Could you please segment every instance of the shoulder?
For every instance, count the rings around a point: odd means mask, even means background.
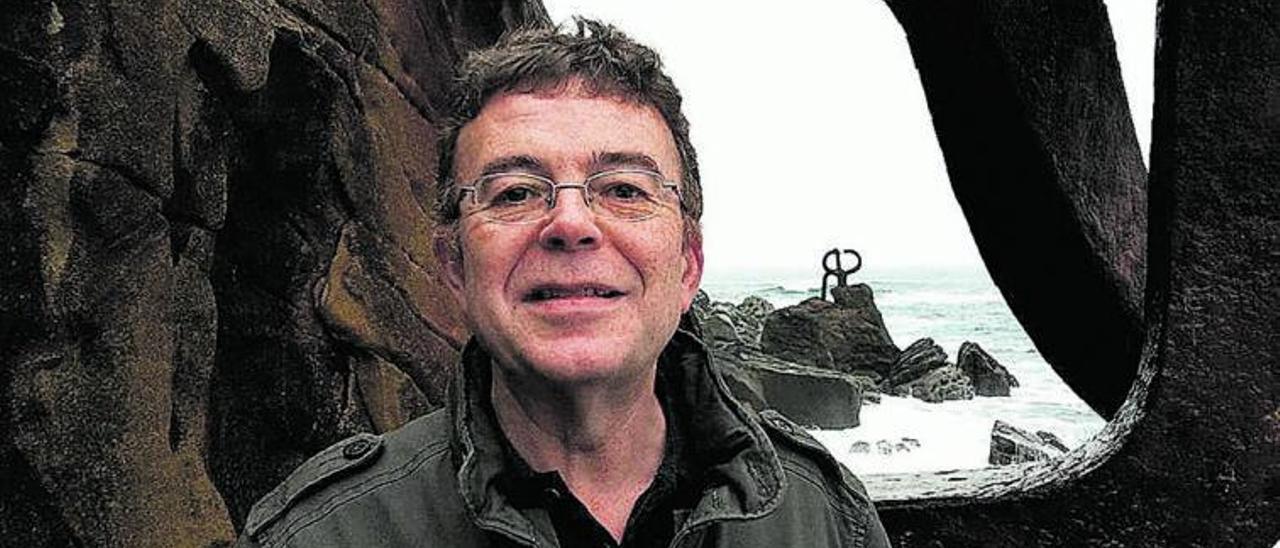
[[[872,503],[862,483],[844,466],[834,459],[824,446],[798,425],[775,410],[764,410],[759,413],[761,421],[775,447],[792,494],[802,498],[807,505],[824,504],[831,510],[866,525],[868,520],[877,519]]]
[[[383,435],[361,433],[340,441],[321,451],[296,468],[286,479],[254,504],[244,526],[241,542],[248,545],[269,544],[262,539],[276,536],[276,532],[296,529],[299,523],[313,523],[319,513],[331,513],[342,506],[364,497],[377,497],[381,488],[401,480],[431,461],[448,461],[449,433],[447,414],[439,410],[410,422],[394,432]]]

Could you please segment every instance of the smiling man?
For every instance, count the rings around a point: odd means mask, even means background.
[[[539,29],[511,33],[492,48],[470,54],[460,69],[454,109],[442,143],[436,251],[474,337],[465,348],[449,406],[383,436],[362,435],[340,443],[311,459],[253,508],[241,539],[241,546],[887,546],[884,531],[861,485],[802,430],[774,412],[757,413],[733,400],[701,341],[679,327],[698,289],[702,271],[699,176],[678,91],[661,69],[657,55],[607,25],[579,19],[575,30]]]

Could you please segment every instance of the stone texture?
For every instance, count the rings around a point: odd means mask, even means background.
[[[884,383],[889,387],[904,385],[919,378],[932,371],[948,365],[946,352],[930,338],[923,338],[914,342],[901,352],[898,358],[889,370],[888,375]]]
[[[761,297],[754,295],[749,295],[736,307],[742,318],[738,328],[743,343],[758,348],[765,318],[776,309],[770,302]]]
[[[742,321],[741,315],[731,303],[714,302],[704,312],[701,320],[704,340],[709,344],[715,346],[725,346],[744,343],[743,335],[738,329]]]
[[[740,345],[735,347],[712,347],[712,353],[729,386],[740,399],[750,403],[757,409],[773,408],[800,425],[811,428],[838,429],[858,427],[863,394],[862,389],[855,377],[827,370],[790,363],[744,346]]]
[[[956,366],[971,378],[976,395],[981,396],[1009,396],[1011,388],[1018,386],[1018,381],[1007,369],[988,354],[976,343],[965,341],[959,349]]]
[[[989,465],[1000,466],[1028,462],[1048,460],[1064,454],[1069,450],[1054,434],[1043,431],[1029,432],[997,419],[993,424],[988,461]]]
[[[15,546],[216,546],[229,544],[250,504],[310,454],[352,432],[388,430],[439,403],[449,365],[466,334],[437,276],[423,205],[433,193],[435,114],[454,63],[466,48],[490,42],[505,28],[544,16],[540,5],[515,1],[420,3],[397,0],[362,2],[169,0],[62,2],[20,0],[0,24],[0,179],[0,225],[7,235],[0,251],[0,401],[0,536]]]
[[[1054,461],[979,470],[864,479],[895,546],[1268,546],[1280,537],[1280,413],[1276,311],[1280,309],[1280,235],[1280,163],[1280,32],[1280,5],[1272,0],[1165,0],[1160,2],[1150,185],[1132,174],[1139,164],[1104,5],[1100,0],[1031,2],[888,1],[902,23],[924,86],[957,194],[990,271],[1038,348],[1079,394],[1113,419],[1104,430],[1083,446]],[[1142,235],[1149,228],[1145,303],[1136,277],[1126,277],[1119,267],[1142,255],[1142,245],[1074,247],[1060,237],[1094,232],[1100,242]],[[1131,200],[1150,188],[1149,214]],[[1026,218],[1041,217],[1042,231],[1030,230]],[[1023,239],[1026,254],[1002,240]],[[1145,304],[1144,322],[1132,312]],[[1076,214],[1060,217],[1068,204]],[[1065,306],[1041,306],[1048,299]]]
[[[840,299],[845,305],[836,304],[817,298],[810,298],[796,305],[776,310],[766,318],[761,336],[761,350],[774,356],[801,364],[847,372],[858,370],[869,370],[884,374],[888,371],[898,356],[899,350],[892,340],[875,305],[870,288],[862,284],[837,289],[848,293]]]
[[[1111,417],[1124,399],[1137,364],[1143,338],[1143,296],[1146,249],[1147,175],[1128,108],[1104,12],[1092,12],[1094,5],[1073,7],[1059,0],[1018,4],[1002,2],[987,12],[974,1],[954,3],[887,0],[896,17],[910,30],[908,34],[955,195],[994,282],[1041,354],[1067,384],[1104,417]],[[1073,330],[1078,336],[1067,342],[1052,333]]]
[[[951,364],[932,370],[915,380],[893,387],[895,392],[917,398],[930,403],[939,403],[944,401],[973,399],[975,393],[970,378],[956,367]]]

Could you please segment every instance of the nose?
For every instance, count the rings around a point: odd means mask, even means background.
[[[595,214],[586,203],[585,188],[559,188],[552,208],[548,213],[549,220],[539,235],[539,242],[544,248],[553,250],[574,251],[596,248],[602,236]],[[575,194],[565,195],[567,191]]]

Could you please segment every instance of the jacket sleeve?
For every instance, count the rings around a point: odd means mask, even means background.
[[[866,536],[863,545],[867,548],[890,548],[891,545],[886,532],[876,510],[872,507],[869,512]]]

